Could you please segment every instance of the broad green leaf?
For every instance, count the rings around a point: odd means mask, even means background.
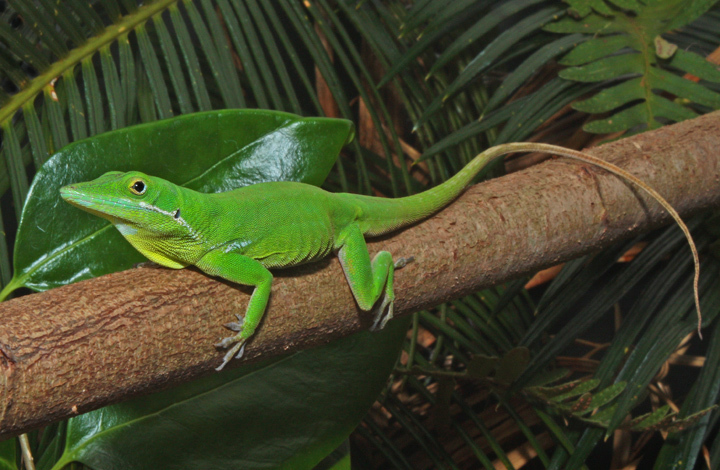
[[[16,438],[12,438],[4,441],[0,442],[0,470],[18,470],[18,467],[16,465]]]
[[[314,467],[314,470],[352,470],[351,463],[351,448],[350,439],[348,438],[343,442]]]
[[[347,454],[339,460],[327,470],[350,470],[352,469],[351,464],[351,458],[350,454]]]
[[[69,421],[64,455],[53,468],[58,470],[70,462],[78,461],[97,469],[121,468],[146,469],[268,468],[309,469],[342,443],[359,422],[386,382],[408,327],[408,319],[400,319],[389,323],[384,331],[377,333],[363,332],[323,346],[271,361],[213,375],[168,391],[110,406],[73,418]]]
[[[80,211],[59,199],[58,189],[63,185],[93,179],[110,170],[138,170],[202,192],[220,192],[264,181],[300,181],[316,185],[321,184],[334,163],[342,146],[353,137],[353,124],[346,120],[322,118],[303,118],[287,113],[259,110],[222,110],[187,115],[163,121],[135,126],[103,134],[66,146],[42,167],[36,176],[23,212],[15,247],[15,276],[3,294],[21,286],[42,290],[128,268],[143,259],[110,224],[99,218]]]

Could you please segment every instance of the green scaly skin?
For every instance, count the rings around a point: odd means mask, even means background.
[[[627,172],[589,155],[546,144],[518,143],[494,147],[480,154],[456,175],[441,185],[419,194],[397,199],[389,199],[342,193],[330,193],[311,185],[293,182],[271,182],[252,185],[224,193],[210,194],[199,193],[164,180],[138,172],[110,172],[92,181],[65,186],[60,191],[62,198],[81,209],[109,220],[134,247],[152,261],[176,270],[193,264],[210,275],[218,276],[236,283],[255,287],[245,315],[227,326],[238,333],[223,340],[217,346],[230,348],[217,370],[222,369],[233,357],[242,355],[246,341],[252,336],[264,313],[269,298],[273,276],[268,268],[282,268],[320,260],[333,252],[337,254],[354,297],[362,310],[369,312],[382,296],[373,327],[382,328],[393,315],[394,292],[393,287],[394,270],[405,265],[406,259],[394,263],[390,253],[381,250],[371,261],[364,237],[386,234],[425,218],[438,211],[458,197],[479,171],[495,158],[508,153],[534,151],[551,152],[601,167],[649,191],[648,187]]]

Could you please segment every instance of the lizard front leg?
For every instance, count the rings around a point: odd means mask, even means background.
[[[223,362],[216,370],[221,370],[234,356],[238,358],[242,356],[246,342],[253,334],[263,316],[269,299],[273,277],[270,271],[256,260],[232,251],[226,252],[221,249],[217,249],[209,252],[195,265],[208,274],[221,277],[238,284],[247,285],[255,287],[247,308],[244,319],[238,318],[239,322],[227,324],[228,327],[239,332],[235,335],[225,338],[215,346],[226,348],[235,343],[225,356]]]

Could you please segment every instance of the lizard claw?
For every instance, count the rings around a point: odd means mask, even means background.
[[[233,336],[234,337],[227,337],[221,340],[219,343],[215,344],[215,347],[222,348],[226,348],[230,346],[237,339]]]
[[[236,332],[241,332],[244,321],[243,317],[238,314],[236,314],[236,316],[238,320],[237,322],[230,322],[225,324],[224,326],[229,329]]]
[[[225,347],[229,346],[233,342],[237,341],[237,343],[226,353],[220,366],[216,368],[216,372],[222,370],[227,363],[234,357],[239,358],[243,356],[245,345],[245,340],[243,339],[239,340],[235,337],[230,337],[224,339],[219,343],[215,346],[221,347]]]
[[[393,318],[394,304],[394,300],[390,300],[386,295],[378,310],[373,324],[370,329],[372,331],[378,331],[384,328],[388,321]],[[388,313],[385,315],[383,315],[386,307],[388,307]]]
[[[231,349],[224,356],[222,364],[215,369],[218,371],[222,370],[227,363],[235,356],[235,358],[241,358],[244,352],[245,344],[247,338],[241,338],[241,332],[243,328],[244,318],[240,315],[236,313],[237,322],[231,322],[224,325],[227,328],[238,333],[237,335],[224,338],[218,343],[215,346],[219,348],[227,348],[233,345]]]
[[[414,261],[414,256],[411,256],[407,258],[400,258],[395,261],[394,266],[395,269],[400,269],[406,266],[410,263]]]
[[[394,302],[390,302],[388,310],[388,312],[383,318],[379,326],[380,330],[385,328],[387,322],[393,318]]]

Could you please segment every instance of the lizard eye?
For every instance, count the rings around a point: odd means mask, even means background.
[[[147,188],[146,184],[141,180],[136,180],[131,184],[129,189],[136,195],[140,195],[144,194]]]

